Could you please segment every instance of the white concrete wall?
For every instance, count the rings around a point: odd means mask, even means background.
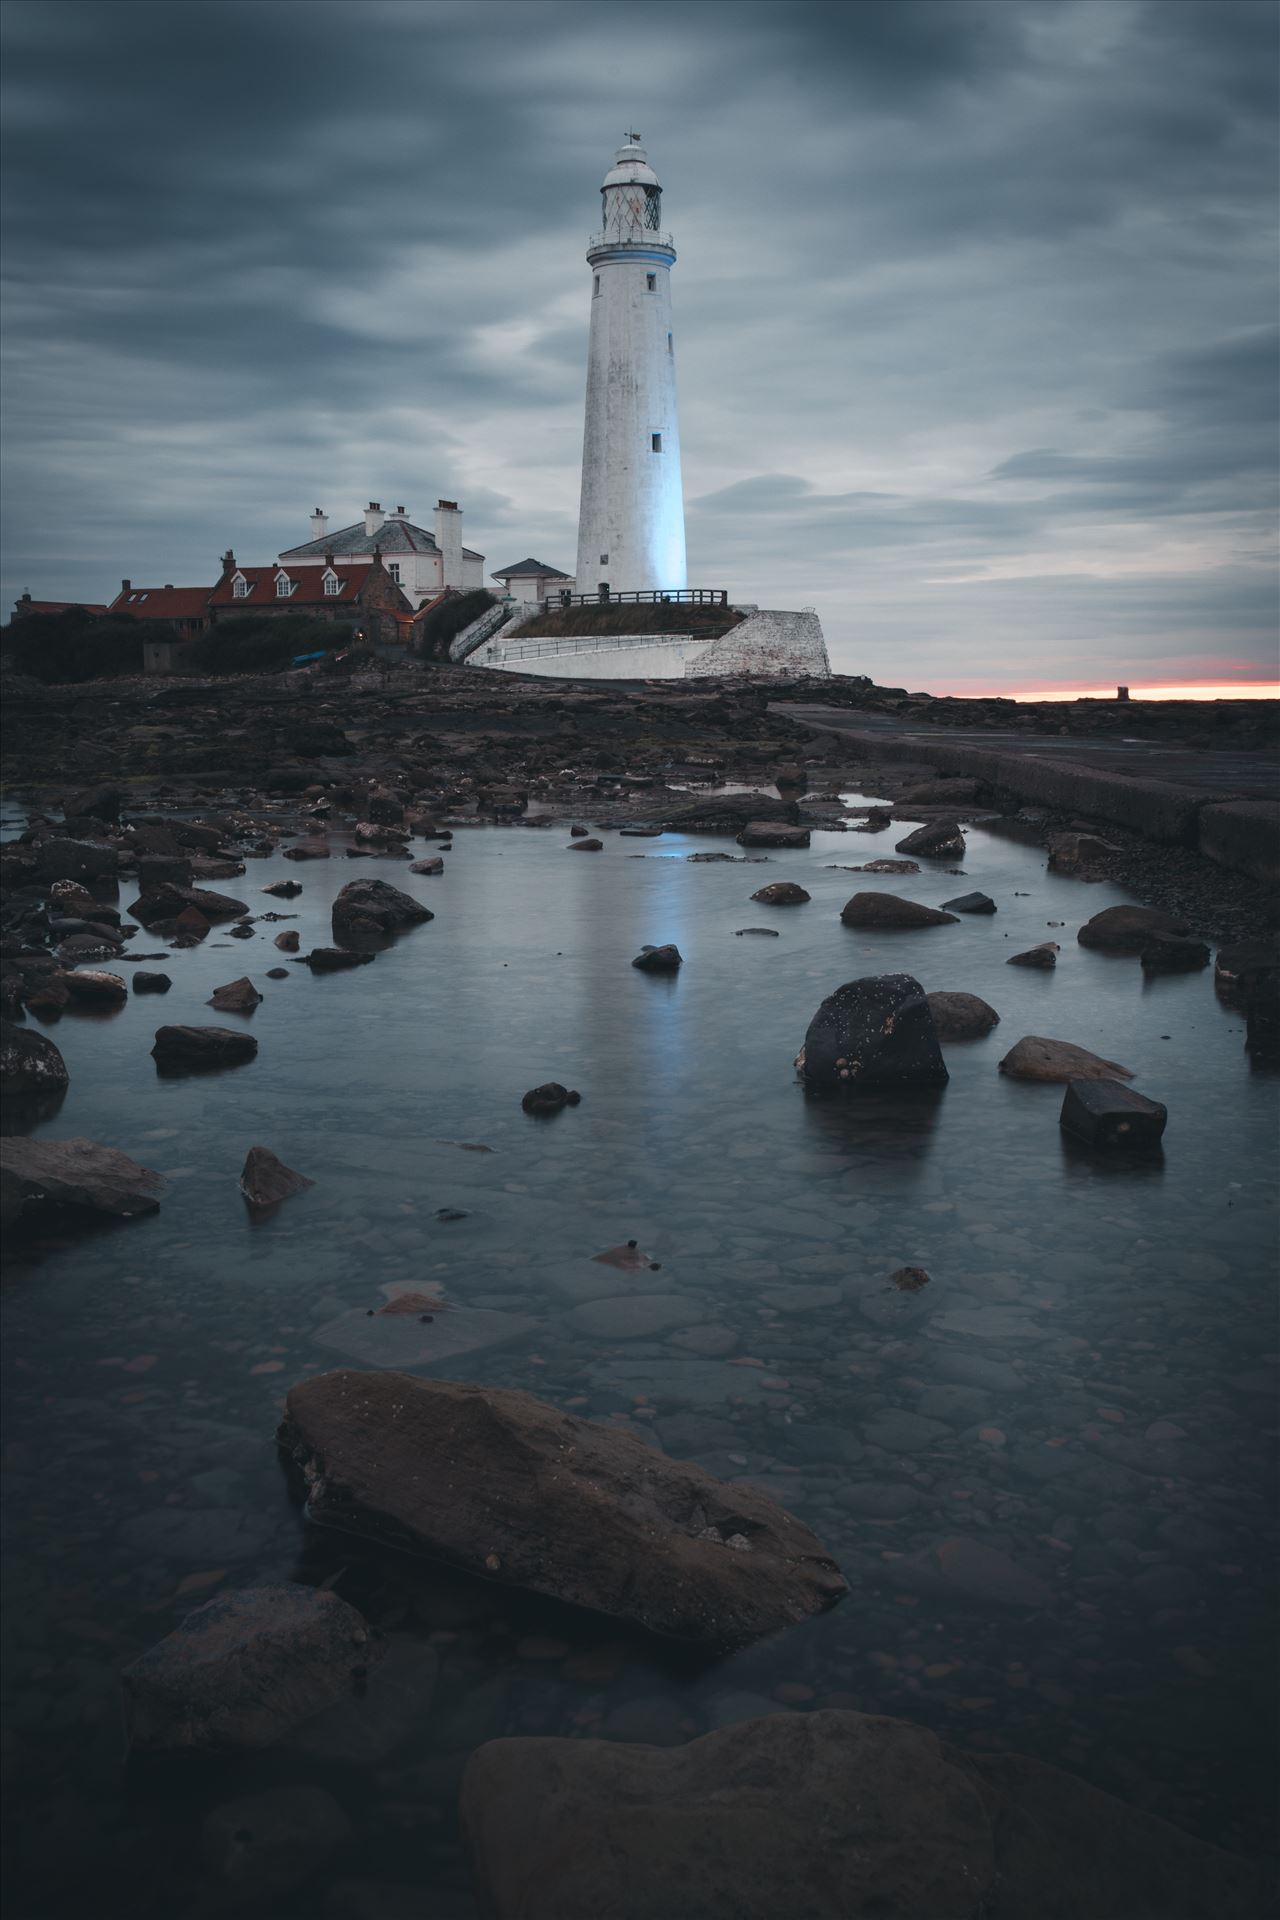
[[[602,580],[615,591],[683,589],[687,584],[684,514],[676,391],[670,280],[674,249],[638,243],[594,248],[588,257],[600,286],[590,299],[590,329],[576,577],[579,591],[593,594]],[[661,434],[661,452],[652,451],[651,436]]]
[[[521,610],[494,637],[469,657],[468,665],[531,673],[541,677],[606,680],[651,678],[676,679],[739,674],[759,678],[828,677],[830,669],[820,623],[812,611],[755,610],[726,634],[710,642],[688,636],[574,636],[540,641],[516,639],[513,631],[527,617]]]
[[[830,677],[830,667],[820,622],[815,612],[755,609],[746,618],[691,659],[686,670],[689,676],[746,674],[758,677]]]

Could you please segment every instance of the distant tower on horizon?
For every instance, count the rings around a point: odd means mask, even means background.
[[[579,593],[683,590],[687,584],[684,516],[669,273],[677,255],[670,235],[661,231],[661,186],[636,133],[629,133],[602,185],[603,229],[590,237],[587,258],[593,274],[576,580]]]

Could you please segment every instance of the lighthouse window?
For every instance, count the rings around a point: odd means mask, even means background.
[[[651,292],[656,290],[656,274],[646,274],[646,289]]]
[[[599,297],[600,293],[600,277],[597,273],[594,277],[593,297]]]
[[[607,565],[609,561],[609,556],[607,552],[600,554],[600,565]]]
[[[672,332],[668,331],[667,336],[667,344],[669,353],[673,352],[673,336]]]
[[[650,185],[645,188],[646,205],[645,210],[645,224],[647,228],[656,231],[660,228],[661,216],[661,189],[654,185]]]
[[[653,451],[658,452],[662,451],[662,437],[660,433],[653,433],[651,436],[651,446]]]

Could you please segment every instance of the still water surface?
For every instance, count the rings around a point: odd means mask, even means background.
[[[168,1176],[158,1215],[84,1240],[44,1245],[12,1269],[3,1296],[7,1530],[6,1695],[14,1920],[96,1911],[164,1916],[204,1911],[197,1833],[208,1807],[269,1780],[323,1779],[355,1823],[340,1871],[435,1889],[442,1915],[470,1912],[452,1821],[457,1778],[469,1750],[498,1733],[545,1732],[676,1742],[757,1712],[844,1706],[916,1718],[961,1746],[1035,1754],[1228,1847],[1265,1846],[1270,1808],[1275,1320],[1274,1080],[1249,1071],[1240,1016],[1216,1001],[1210,973],[1145,982],[1137,963],[1080,949],[1080,922],[1127,895],[1046,874],[1040,851],[974,828],[963,872],[884,879],[831,870],[889,852],[890,835],[814,832],[812,850],[753,864],[690,864],[688,854],[733,847],[711,836],[605,837],[604,853],[567,856],[565,829],[459,829],[442,878],[414,877],[395,861],[255,862],[220,889],[295,918],[164,957],[174,990],[55,1028],[73,1084],[47,1134],[103,1139]],[[435,1575],[305,1525],[271,1442],[287,1385],[307,1371],[378,1362],[531,1390],[588,1416],[626,1423],[672,1454],[762,1484],[818,1531],[853,1587],[833,1613],[730,1659],[703,1665],[583,1617]],[[337,1577],[337,1589],[398,1636],[431,1635],[441,1663],[431,1713],[392,1760],[360,1769],[273,1760],[157,1779],[122,1774],[117,1669],[219,1587]],[[790,1065],[818,1002],[845,979],[895,970],[989,999],[1002,1022],[985,1041],[947,1046],[950,1083],[939,1096],[806,1100]],[[1062,1090],[1004,1080],[996,1062],[1024,1032],[1074,1040],[1124,1064],[1171,1111],[1162,1160],[1117,1166],[1070,1148],[1056,1125]],[[315,979],[270,944],[281,925],[328,945],[332,896],[355,875],[403,885],[438,916],[359,971]],[[243,1024],[204,1005],[214,987],[247,972],[266,998],[250,1019],[258,1059],[215,1077],[158,1079],[148,1049],[161,1022]],[[998,900],[998,915],[903,935],[846,931],[837,910],[864,885],[936,904],[976,887]],[[235,1185],[247,1147],[258,1142],[313,1178],[315,1189],[253,1226]],[[919,1575],[910,1556],[957,1537],[992,1548],[981,1594]],[[366,1317],[405,1286],[441,1292],[454,1308],[431,1323]],[[523,1090],[550,1077],[582,1090],[582,1104],[546,1122],[520,1111]],[[671,940],[686,958],[678,977],[648,977],[628,964],[642,944]],[[1063,942],[1056,973],[1006,968],[1006,956],[1046,938]],[[661,1267],[625,1275],[590,1256],[631,1238]],[[755,887],[791,877],[812,901],[783,911],[750,902]],[[672,1302],[638,1339],[636,1296]],[[904,1264],[932,1276],[916,1295],[888,1285]],[[256,889],[288,876],[305,892],[277,902]],[[1049,1602],[1030,1605],[1019,1573],[1044,1583]]]

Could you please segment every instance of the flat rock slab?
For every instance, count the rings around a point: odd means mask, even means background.
[[[1183,935],[1190,932],[1189,922],[1160,909],[1129,905],[1117,905],[1099,912],[1080,928],[1077,937],[1078,943],[1088,948],[1124,953],[1138,953],[1155,934]]]
[[[766,847],[792,849],[808,848],[810,844],[810,828],[757,819],[748,822],[736,836],[738,844],[747,847]]]
[[[632,1622],[655,1633],[709,1648],[733,1648],[831,1607],[848,1591],[837,1568],[810,1530],[766,1497],[664,1457],[629,1433],[576,1418],[521,1392],[345,1370],[301,1382],[290,1391],[278,1439],[307,1479],[310,1519],[428,1555],[470,1572]]]
[[[5,1221],[35,1216],[47,1208],[65,1208],[92,1215],[126,1218],[156,1212],[160,1205],[155,1193],[163,1184],[162,1175],[138,1164],[122,1151],[82,1138],[59,1140],[10,1135],[0,1139],[0,1180],[3,1184]]]
[[[303,963],[314,973],[327,973],[345,970],[370,963],[377,957],[374,953],[351,951],[345,948],[314,948],[309,954],[303,957]]]
[[[1054,1920],[1253,1920],[1268,1907],[1265,1871],[1192,1838],[1052,1767],[1015,1755],[978,1758],[905,1721],[833,1710],[750,1718],[678,1747],[542,1737],[492,1740],[473,1755],[463,1776],[460,1810],[464,1837],[484,1911],[495,1920],[815,1920]]]
[[[529,1335],[540,1323],[527,1315],[473,1307],[453,1307],[425,1322],[417,1314],[376,1312],[371,1316],[361,1308],[345,1312],[320,1327],[313,1336],[318,1344],[361,1364],[380,1368],[430,1371],[456,1358],[508,1344]]]
[[[253,1036],[237,1030],[206,1026],[170,1025],[157,1030],[152,1052],[160,1071],[175,1072],[203,1071],[240,1064],[256,1056],[259,1044]]]
[[[1080,1079],[1132,1079],[1133,1071],[1068,1042],[1037,1036],[1025,1036],[1017,1042],[999,1063],[999,1071],[1011,1077],[1032,1081],[1065,1083]]]
[[[957,916],[886,892],[861,892],[853,896],[841,910],[840,919],[846,926],[867,930],[908,930],[957,923]]]
[[[189,1614],[176,1629],[122,1671],[126,1727],[131,1750],[143,1752],[182,1749],[244,1751],[273,1747],[292,1729],[355,1694],[356,1670],[376,1667],[382,1651],[359,1612],[335,1594],[298,1584],[226,1591]]]
[[[1160,1145],[1167,1121],[1167,1107],[1111,1079],[1083,1079],[1069,1083],[1060,1116],[1060,1128],[1092,1146],[1112,1151],[1152,1150]]]
[[[566,1324],[575,1331],[603,1339],[628,1339],[643,1338],[693,1325],[707,1318],[707,1309],[693,1296],[674,1293],[644,1295],[629,1293],[608,1298],[595,1299],[574,1308],[566,1315]]]

